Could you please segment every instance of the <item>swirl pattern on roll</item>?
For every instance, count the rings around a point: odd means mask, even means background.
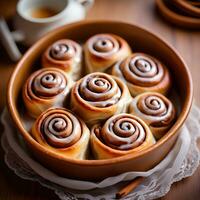
[[[121,91],[115,80],[110,76],[106,74],[102,73],[93,73],[86,76],[82,79],[82,81],[77,84],[78,90],[80,97],[84,100],[89,104],[95,107],[106,107],[110,106],[114,104],[120,99],[121,95]]]
[[[42,56],[42,66],[45,67],[52,67],[56,68],[61,69],[67,73],[68,74],[72,75],[73,79],[76,80],[80,78],[81,72],[81,67],[82,51],[82,47],[76,42],[72,40],[67,39],[63,39],[57,41],[48,47]]]
[[[126,112],[129,104],[131,100],[131,96],[128,89],[124,83],[119,79],[113,76],[100,72],[96,72],[87,75],[81,79],[72,87],[70,99],[70,108],[79,116],[86,122],[86,124],[90,126],[100,122],[107,119],[111,116],[119,113]]]
[[[94,72],[99,71],[103,72],[105,71],[114,64],[118,61],[125,58],[126,57],[131,54],[131,49],[126,41],[122,38],[116,35],[112,34],[97,34],[88,39],[84,47],[85,49],[85,55],[86,67],[89,73],[90,72]]]
[[[25,106],[30,116],[34,117],[34,118],[38,116],[45,110],[51,107],[55,107],[56,106],[58,107],[63,106],[66,99],[73,84],[73,82],[62,70],[54,68],[45,68],[38,70],[30,75],[30,76],[27,80],[23,88],[23,92],[22,93]]]
[[[133,95],[134,96],[145,91],[156,91],[165,94],[168,90],[170,86],[170,76],[168,71],[167,68],[156,59],[146,54],[140,53],[135,53],[128,57],[122,61],[118,62],[113,68],[112,71],[112,75],[115,75],[121,78],[127,82],[129,87],[130,91]]]
[[[96,35],[91,38],[90,39],[88,43],[88,47],[90,52],[95,55],[100,56],[109,56],[116,53],[121,47],[120,41],[115,37],[113,35],[107,34],[100,34]]]
[[[121,69],[124,76],[128,81],[134,84],[137,84],[141,86],[151,86],[157,84],[162,78],[164,74],[164,71],[162,67],[157,63],[148,57],[140,56],[137,56],[130,58],[130,61],[128,58],[124,64],[124,67],[120,66],[120,70]]]
[[[153,126],[167,126],[173,121],[175,116],[175,112],[173,104],[166,98],[163,96],[159,94],[153,93],[155,94],[145,94],[141,95],[137,102],[137,107],[140,111],[141,112],[146,115],[153,116],[157,117],[159,119],[156,121],[152,121],[150,125]]]
[[[134,98],[130,104],[129,107],[129,113],[130,113],[139,117],[146,122],[146,123],[150,128],[156,139],[159,139],[166,134],[168,130],[173,124],[176,117],[176,111],[174,106],[170,100],[161,94],[160,93],[152,92],[147,92],[142,94],[141,94]]]
[[[31,129],[31,133],[33,137],[41,146],[41,147],[49,150],[53,153],[60,156],[77,159],[86,159],[87,155],[90,136],[90,132],[85,123],[72,112],[64,108],[60,108],[56,107],[57,108],[51,108],[43,112],[38,116]]]
[[[66,87],[67,83],[68,83],[67,80],[66,76],[64,74],[57,70],[51,69],[43,69],[34,73],[30,78],[28,82],[28,93],[31,99],[33,95],[38,97],[39,98],[50,98],[55,96],[63,92]]]
[[[80,138],[82,129],[79,121],[71,112],[66,112],[62,110],[58,110],[54,111],[50,111],[46,113],[40,123],[40,130],[43,137],[47,142],[50,145],[57,148],[65,148],[70,146],[77,142]]]
[[[76,52],[77,51],[75,47],[74,42],[73,42],[70,40],[61,40],[53,44],[50,48],[50,55],[53,59],[60,60],[68,60],[75,56]]]
[[[94,132],[99,139],[104,143],[114,149],[121,150],[128,150],[133,149],[141,145],[145,140],[146,135],[146,131],[145,129],[139,120],[133,116],[129,114],[120,114],[112,117],[108,119],[105,123],[102,128],[97,126],[94,130]]]

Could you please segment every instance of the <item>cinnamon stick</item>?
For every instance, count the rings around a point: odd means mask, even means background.
[[[137,187],[144,179],[144,177],[138,177],[136,178],[132,181],[123,187],[120,191],[116,193],[116,198],[119,199],[125,197],[127,195]]]

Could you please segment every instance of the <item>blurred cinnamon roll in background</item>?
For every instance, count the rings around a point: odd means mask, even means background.
[[[24,103],[26,108],[29,115],[33,117],[37,117],[39,115],[45,110],[51,107],[63,107],[66,99],[73,84],[73,82],[70,77],[65,74],[62,70],[54,68],[45,68],[34,72],[30,76],[25,83],[22,93]]]
[[[98,72],[92,73],[84,77],[75,84],[72,89],[71,94],[71,109],[81,117],[88,125],[92,125],[96,123],[106,119],[115,114],[123,112],[126,112],[128,105],[131,100],[131,96],[125,84],[120,80],[114,77],[104,73]]]
[[[187,16],[198,18],[200,18],[200,1],[198,0],[171,0],[170,3],[180,12],[186,15]]]
[[[133,99],[129,107],[129,111],[130,113],[139,117],[146,122],[146,123],[150,128],[156,139],[160,139],[163,135],[167,133],[168,129],[173,125],[175,118],[176,115],[175,108],[171,101],[161,94],[153,92],[147,92],[140,95],[139,95]]]
[[[171,79],[169,71],[162,63],[155,58],[146,54],[142,53],[134,53],[134,54],[115,64],[111,71],[111,74],[118,77],[123,80],[128,87],[130,92],[133,97],[144,92],[148,91],[152,91],[161,93],[165,95],[167,94],[170,88],[171,84]]]
[[[123,59],[130,55],[131,53],[131,49],[127,42],[122,38],[116,35],[112,34],[97,34],[88,39],[85,45],[84,44],[85,64],[88,73],[95,72],[104,72],[118,61]]]
[[[79,159],[86,159],[88,150],[88,146],[90,135],[90,131],[82,120],[78,118],[70,111],[66,109],[60,108],[55,108],[53,109],[49,109],[41,114],[37,119],[34,124],[32,128],[31,134],[36,141],[45,148],[52,151],[60,156],[62,156]]]
[[[123,113],[121,114],[115,115],[108,119],[105,123],[101,124],[97,124],[92,127],[91,132],[91,138],[90,142],[93,153],[96,159],[107,159],[125,155],[128,154],[135,154],[151,146],[156,142],[150,130],[146,124],[142,120],[135,116],[128,114]]]
[[[81,67],[82,51],[82,47],[76,42],[72,40],[66,39],[62,39],[54,43],[49,47],[47,49],[42,56],[42,66],[45,67],[53,67],[61,69],[67,73],[68,75],[72,75],[74,81],[80,78],[81,72]]]

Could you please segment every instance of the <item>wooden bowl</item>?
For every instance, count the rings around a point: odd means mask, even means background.
[[[200,29],[200,18],[197,18],[184,15],[180,14],[173,9],[170,8],[170,1],[162,0],[156,0],[156,4],[159,12],[165,20],[179,27],[191,29]]]
[[[190,2],[183,0],[173,0],[173,2],[177,8],[181,10],[189,15],[200,18],[200,8],[192,4],[192,2]],[[200,6],[200,3],[199,4]]]
[[[130,171],[141,171],[150,169],[160,162],[167,154],[173,146],[179,134],[179,131],[187,116],[191,107],[193,92],[191,77],[187,67],[182,58],[178,55],[176,51],[162,40],[153,34],[143,29],[131,24],[109,21],[84,21],[72,24],[61,27],[46,35],[30,48],[17,65],[11,77],[8,87],[7,99],[9,111],[17,128],[35,157],[44,165],[60,175],[85,180],[99,180],[125,172]],[[181,104],[181,111],[176,122],[166,135],[150,148],[148,149],[133,155],[127,155],[120,157],[104,160],[78,160],[62,157],[50,152],[34,140],[23,125],[20,113],[21,101],[21,91],[25,81],[38,62],[36,62],[47,47],[55,41],[62,38],[70,38],[80,42],[83,42],[91,36],[98,33],[114,33],[126,39],[132,47],[133,51],[147,53],[156,57],[162,61],[170,70],[174,80],[175,80],[173,85],[179,96]]]

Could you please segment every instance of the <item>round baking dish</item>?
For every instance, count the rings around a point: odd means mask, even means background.
[[[42,163],[42,164],[60,175],[85,180],[100,180],[107,177],[117,175],[124,172],[131,171],[141,171],[150,169],[162,160],[167,154],[173,146],[179,134],[179,131],[189,113],[192,102],[193,90],[191,77],[187,67],[182,58],[178,55],[176,51],[162,40],[153,34],[137,26],[121,22],[105,21],[83,21],[80,22],[64,26],[46,35],[30,48],[17,65],[11,77],[8,87],[7,100],[8,108],[14,123],[31,151],[38,161]],[[70,38],[82,43],[91,36],[98,33],[114,33],[126,39],[131,46],[134,52],[144,52],[156,57],[162,61],[170,70],[174,80],[173,85],[180,99],[181,105],[180,104],[181,110],[176,122],[171,128],[165,136],[154,145],[148,149],[133,155],[126,155],[121,157],[104,160],[76,160],[57,155],[49,151],[35,141],[23,125],[20,113],[21,111],[21,90],[23,85],[29,74],[33,71],[35,67],[39,65],[38,61],[42,53],[48,45],[61,38]]]

